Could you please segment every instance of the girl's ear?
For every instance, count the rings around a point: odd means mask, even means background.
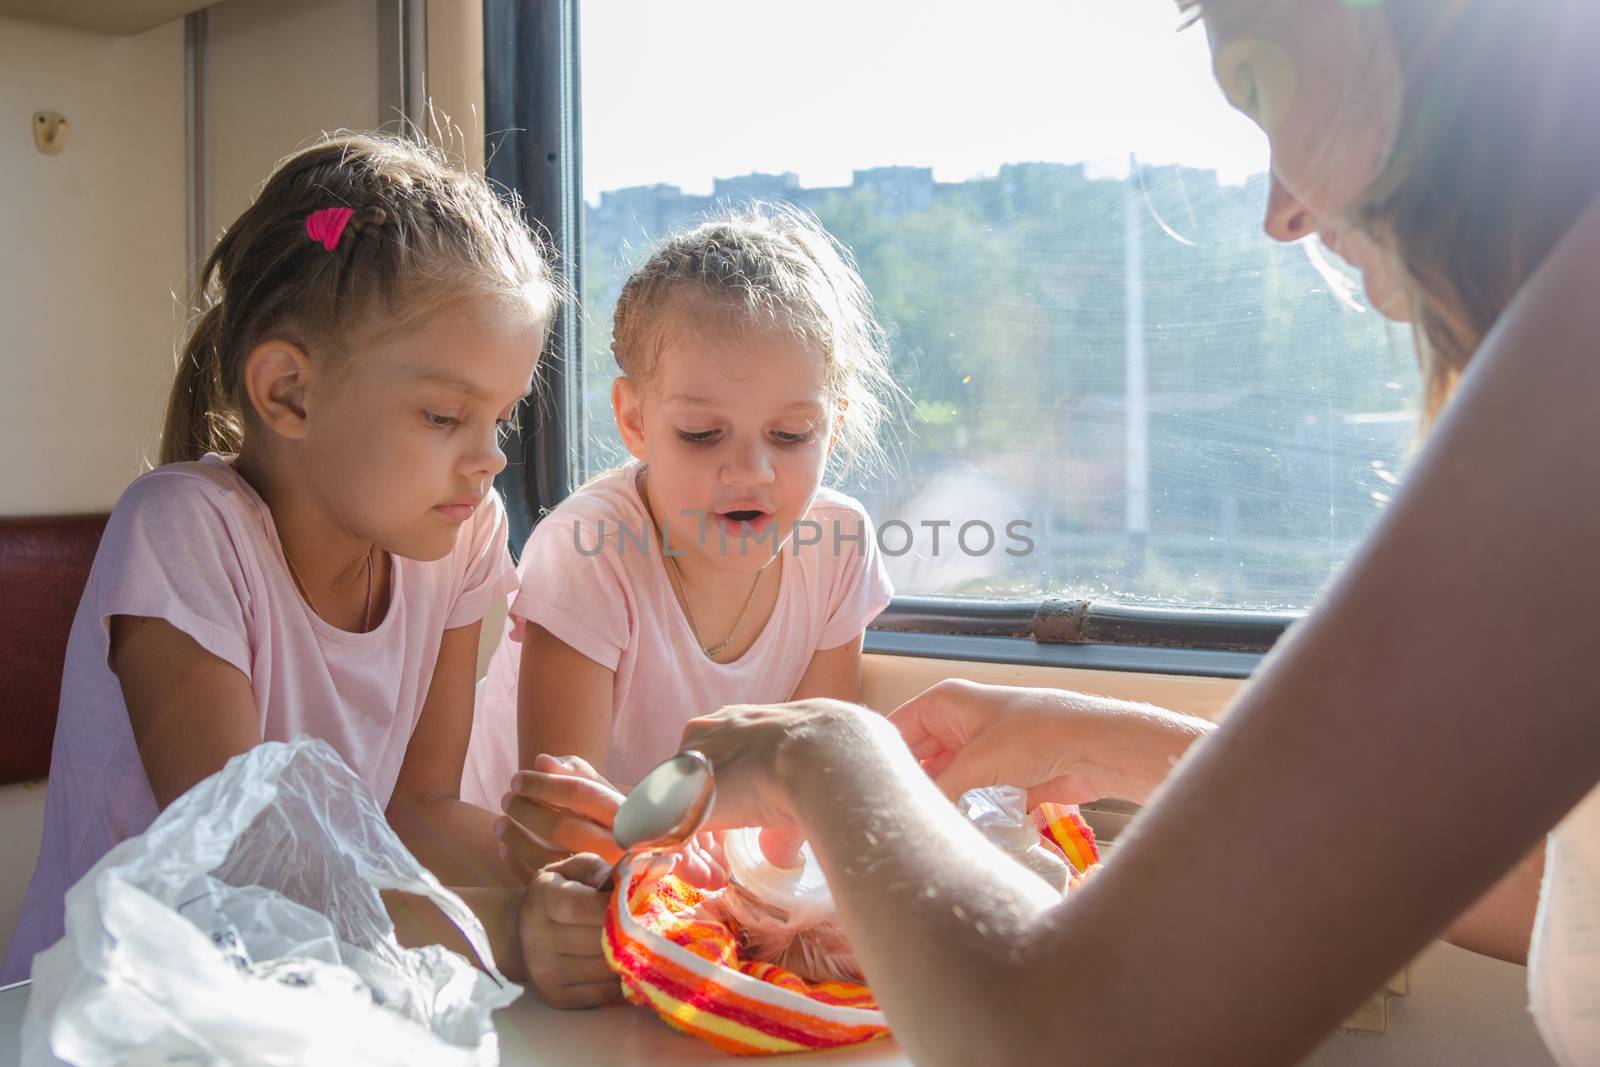
[[[615,419],[621,438],[633,457],[642,461],[648,461],[645,446],[641,395],[633,382],[627,376],[620,376],[614,380],[612,388],[612,405]]]
[[[289,439],[302,439],[307,433],[307,395],[312,375],[311,359],[300,346],[280,339],[272,339],[257,344],[245,358],[244,383],[250,407],[266,427]]]

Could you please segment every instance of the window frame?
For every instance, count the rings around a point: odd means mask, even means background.
[[[508,467],[496,481],[505,496],[514,546],[520,550],[538,516],[559,503],[580,482],[584,413],[575,387],[583,371],[584,319],[578,310],[583,274],[582,132],[579,0],[484,0],[485,120],[488,179],[520,196],[526,220],[548,237],[566,294],[541,365],[538,388],[507,442]],[[1305,613],[1169,607],[1051,597],[1007,600],[899,595],[866,632],[865,649],[869,654],[1205,677],[1246,678],[1287,628]]]

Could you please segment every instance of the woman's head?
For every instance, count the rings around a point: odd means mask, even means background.
[[[1432,416],[1474,351],[1515,292],[1600,191],[1600,116],[1591,105],[1600,92],[1600,6],[1589,0],[1387,0],[1361,3],[1343,0],[1179,0],[1182,6],[1201,9],[1212,43],[1217,76],[1228,98],[1262,125],[1272,143],[1274,180],[1267,230],[1282,240],[1322,232],[1334,249],[1363,271],[1375,307],[1416,323]]]
[[[448,551],[460,521],[503,465],[496,427],[527,391],[557,291],[537,243],[512,206],[499,200],[481,179],[453,167],[439,151],[401,138],[349,134],[332,138],[281,161],[253,203],[222,237],[201,272],[203,310],[180,357],[162,441],[161,462],[186,461],[213,450],[283,467],[274,475],[328,508],[353,533],[403,555],[429,559]]]
[[[612,391],[619,428],[631,453],[648,463],[651,501],[661,520],[681,528],[688,513],[705,513],[710,552],[718,554],[717,523],[737,539],[739,517],[753,519],[753,534],[783,538],[803,516],[831,460],[839,468],[882,456],[876,436],[895,388],[889,375],[885,339],[851,255],[808,216],[791,208],[761,207],[703,224],[668,239],[625,283],[614,314],[613,351],[622,374]],[[766,560],[766,551],[745,552],[753,565]]]

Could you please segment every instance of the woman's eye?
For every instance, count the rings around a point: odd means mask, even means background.
[[[1259,86],[1252,67],[1247,63],[1239,65],[1235,77],[1235,81],[1238,88],[1238,98],[1243,109],[1252,116],[1259,115],[1260,107]]]
[[[461,420],[454,416],[444,415],[424,410],[423,417],[429,426],[441,429],[453,427],[459,424]]]
[[[717,435],[717,430],[708,430],[695,432],[676,430],[678,437],[685,442],[693,444],[707,444],[713,441]]]

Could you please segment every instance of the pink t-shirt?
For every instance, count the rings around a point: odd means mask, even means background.
[[[733,703],[771,703],[789,701],[815,653],[851,642],[888,603],[892,592],[865,509],[852,498],[825,488],[817,492],[807,517],[815,525],[783,547],[779,591],[770,619],[747,653],[725,665],[705,657],[675,596],[637,484],[641,465],[635,462],[590,482],[553,510],[535,529],[517,567],[522,585],[510,605],[507,630],[481,686],[463,782],[462,798],[496,810],[517,768],[517,693],[523,620],[537,624],[585,656],[615,672],[608,777],[620,785],[632,785],[656,763],[677,751],[685,722]],[[598,540],[602,522],[607,535],[603,551]]]
[[[376,629],[359,635],[332,627],[311,611],[291,581],[270,512],[258,494],[221,457],[209,456],[197,462],[166,465],[138,478],[119,499],[105,530],[69,638],[47,796],[41,853],[0,976],[0,984],[27,976],[33,955],[63,936],[63,893],[114,845],[146,829],[159,812],[137,750],[119,682],[108,666],[110,616],[129,615],[163,619],[242,672],[251,681],[263,740],[285,741],[304,732],[327,740],[386,805],[431,683],[443,633],[479,621],[494,598],[516,587],[503,507],[494,493],[460,532],[452,554],[431,563],[391,556],[392,583],[389,609]]]

